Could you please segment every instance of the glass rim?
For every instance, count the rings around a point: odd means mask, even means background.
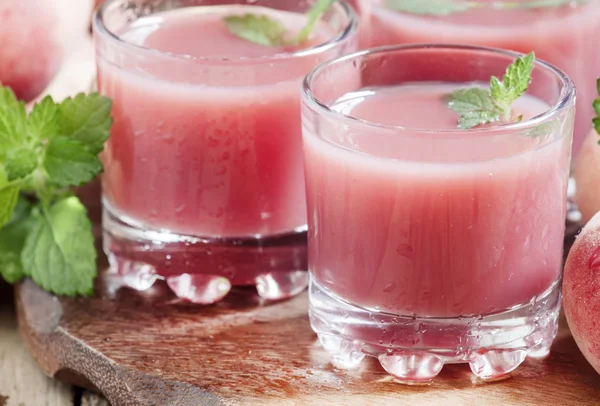
[[[485,0],[451,0],[452,3],[464,5],[465,9],[457,11],[459,13],[478,8],[494,9],[500,11],[506,11],[511,10],[544,8],[551,9],[555,9],[563,7],[576,7],[592,1],[594,0],[569,0],[562,3],[546,5],[540,5],[540,0],[524,0],[520,1],[510,0],[497,0],[493,1]],[[384,4],[383,7],[387,9],[394,9]],[[409,15],[414,13],[406,11]],[[445,17],[445,15],[441,15],[440,17]]]
[[[210,56],[194,56],[163,51],[139,45],[123,40],[114,32],[107,27],[105,23],[105,15],[108,10],[116,4],[123,3],[128,0],[106,0],[101,6],[96,9],[92,20],[93,26],[93,32],[117,45],[136,52],[141,52],[149,56],[159,57],[163,57],[178,61],[193,62],[222,62],[226,63],[245,62],[258,62],[268,60],[287,60],[307,57],[327,52],[354,34],[358,33],[358,16],[352,7],[344,0],[337,0],[334,5],[339,4],[342,13],[346,15],[348,21],[344,28],[339,31],[336,35],[324,42],[308,48],[303,48],[296,51],[279,53],[272,55],[253,57],[232,57]],[[211,7],[207,5],[198,7]],[[248,5],[256,5],[256,3],[252,3]],[[226,6],[229,4],[222,4],[221,6]]]
[[[455,134],[463,135],[467,132],[481,134],[498,135],[498,133],[515,132],[531,129],[550,120],[574,104],[576,96],[576,90],[574,84],[567,74],[552,64],[536,58],[533,65],[549,71],[560,80],[562,87],[558,101],[544,112],[528,119],[517,122],[487,127],[477,127],[469,129],[452,128],[448,129],[437,129],[417,128],[394,125],[388,125],[354,117],[338,112],[320,100],[314,93],[312,89],[312,83],[319,74],[331,67],[349,61],[356,60],[368,55],[402,51],[432,49],[463,50],[475,52],[489,52],[499,55],[503,55],[514,59],[526,55],[519,52],[489,47],[465,45],[461,44],[412,44],[408,45],[395,45],[373,48],[352,53],[323,63],[312,69],[302,82],[302,99],[314,110],[337,120],[386,130],[399,131],[409,131],[413,133],[437,135],[442,134],[450,135]]]

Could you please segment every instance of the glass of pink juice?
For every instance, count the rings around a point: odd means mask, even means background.
[[[493,74],[501,78],[506,68],[520,54],[496,49],[445,45],[418,45],[359,52],[317,67],[306,79],[303,90],[303,134],[309,228],[310,322],[337,367],[356,368],[367,354],[378,358],[384,369],[401,381],[410,383],[429,382],[446,363],[468,363],[478,378],[495,379],[513,370],[528,356],[545,357],[557,332],[568,176],[574,123],[575,90],[568,76],[545,62],[536,61],[529,90],[513,104],[515,117],[522,115],[523,121],[482,126],[467,130],[457,129],[458,114],[447,107],[446,95],[460,88],[485,85]]]
[[[600,0],[580,0],[548,2],[544,5],[535,0],[500,1],[496,0],[477,0],[471,1],[453,0],[443,1],[447,5],[441,8],[439,0],[369,0],[370,7],[363,6],[361,20],[368,21],[368,43],[372,46],[419,43],[452,43],[494,47],[527,53],[533,50],[538,58],[548,61],[563,70],[571,77],[577,88],[577,109],[573,148],[573,153],[575,157],[590,130],[593,113],[592,103],[595,97],[595,82],[600,73],[600,53],[596,52],[597,40],[600,35]]]
[[[355,13],[346,3],[335,3],[320,19],[308,40],[299,46],[264,46],[239,38],[229,31],[223,18],[251,13],[277,19],[291,33],[297,33],[307,21],[306,13],[313,2],[250,0],[229,1],[207,0],[145,1],[109,0],[97,12],[94,23],[98,65],[98,85],[101,93],[112,98],[114,123],[110,139],[103,154],[104,247],[113,270],[122,275],[125,283],[137,289],[147,289],[158,279],[164,279],[178,297],[197,303],[212,303],[224,297],[233,285],[255,285],[263,298],[277,300],[299,293],[308,283],[306,256],[306,214],[300,116],[300,85],[303,77],[320,62],[357,50]]]

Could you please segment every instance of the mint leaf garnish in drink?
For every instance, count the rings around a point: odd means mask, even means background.
[[[9,88],[0,87],[0,275],[11,284],[25,277],[31,277],[35,283],[52,293],[71,296],[91,294],[96,271],[96,254],[91,224],[87,216],[85,208],[70,190],[69,186],[78,186],[91,180],[102,171],[102,165],[96,154],[102,150],[112,124],[110,99],[95,93],[88,95],[80,94],[59,104],[47,97],[35,106],[29,115]]]
[[[284,36],[287,32],[286,28],[278,21],[263,15],[246,14],[241,16],[236,15],[225,17],[224,20],[230,32],[245,40],[261,45],[268,46],[282,46],[285,42]]]
[[[534,9],[558,7],[571,4],[575,1],[571,0],[535,0],[519,2],[509,1],[484,3],[473,1],[449,0],[386,0],[386,6],[390,9],[403,12],[421,15],[443,16],[474,9],[487,7],[500,10],[507,9]]]
[[[390,9],[415,14],[423,15],[444,16],[454,13],[466,11],[470,9],[478,7],[477,2],[467,1],[441,0],[386,0],[386,6]]]
[[[267,16],[248,13],[240,16],[238,15],[227,16],[223,20],[230,32],[238,37],[257,44],[267,46],[291,46],[300,44],[308,39],[313,30],[316,23],[319,19],[337,0],[317,0],[312,6],[307,13],[307,22],[295,38],[289,38],[290,34],[282,23]]]
[[[533,70],[535,57],[533,52],[527,55],[518,58],[508,67],[504,76],[501,80],[494,76],[490,79],[490,89],[476,88],[461,89],[454,92],[448,97],[448,107],[460,114],[458,122],[459,128],[468,129],[476,126],[501,120],[512,121],[511,105],[526,91],[531,80],[531,74]],[[517,117],[515,121],[520,121],[523,117]]]
[[[337,0],[319,0],[314,3],[307,13],[307,22],[296,37],[294,42],[298,44],[303,42],[308,39],[310,35],[313,30],[316,23],[321,17],[333,4]]]

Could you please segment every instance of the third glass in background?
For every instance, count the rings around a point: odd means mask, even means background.
[[[447,107],[446,96],[455,89],[485,84],[493,74],[501,78],[506,68],[518,55],[506,51],[456,46],[413,46],[361,52],[318,67],[306,80],[304,90],[303,125],[309,228],[310,322],[337,367],[358,367],[365,354],[377,357],[385,369],[401,381],[413,383],[430,381],[446,363],[466,362],[480,379],[495,379],[515,369],[527,356],[539,357],[547,355],[558,326],[565,212],[576,94],[570,80],[552,66],[536,61],[530,90],[514,104],[514,118],[523,114],[523,122],[462,130],[457,128],[458,115]]]
[[[450,0],[446,2],[423,0],[417,2],[410,0],[352,0],[361,14],[362,47],[372,47],[397,44],[428,43],[447,43],[486,46],[526,53],[535,51],[537,58],[548,61],[563,70],[571,77],[577,89],[577,111],[572,154],[576,156],[590,130],[593,113],[592,103],[596,95],[596,79],[600,74],[600,53],[596,51],[600,30],[600,0],[558,1],[540,5],[539,1],[524,0],[512,1],[482,0],[468,1]]]

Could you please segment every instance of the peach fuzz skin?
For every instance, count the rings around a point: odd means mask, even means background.
[[[43,92],[60,68],[76,40],[85,34],[89,23],[89,17],[93,4],[93,0],[0,0],[0,83],[11,88],[20,99],[27,101],[33,100]]]
[[[575,170],[574,175],[577,187],[576,196],[576,201],[582,216],[582,221],[585,225],[600,209],[600,189],[597,184],[600,179],[600,146],[597,141],[600,141],[600,137],[595,130],[591,130],[586,139],[576,160]]]
[[[582,353],[595,370],[600,374],[600,313],[600,214],[596,214],[588,223],[580,233],[570,251],[565,267],[563,285],[563,306],[566,317],[573,336]]]

